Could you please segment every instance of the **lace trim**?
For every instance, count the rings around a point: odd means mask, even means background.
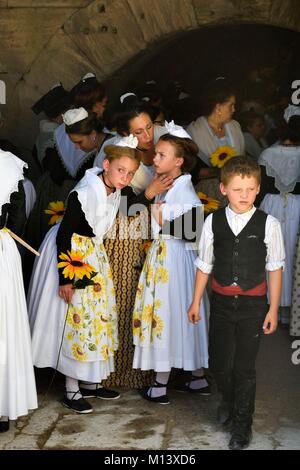
[[[25,179],[24,175],[22,173],[18,178],[16,182],[12,188],[12,189],[8,195],[2,203],[1,207],[0,208],[0,217],[2,214],[2,209],[5,204],[9,204],[10,202],[11,196],[13,193],[18,191],[19,182]],[[28,164],[24,163],[23,168],[24,170],[24,167],[27,167],[27,165]]]
[[[65,163],[61,153],[56,142],[54,140],[54,147],[64,168],[68,174],[72,179],[76,179],[76,176],[80,169],[86,163],[88,159],[95,155],[95,150],[92,151],[87,154],[85,159],[78,165],[75,175],[73,176],[70,171],[67,167]]]
[[[277,171],[268,164],[265,162],[261,162],[261,165],[265,165],[266,171],[267,176],[272,177],[275,179],[275,185],[278,190],[282,193],[289,193],[293,191],[298,181],[298,179],[294,180],[289,183],[289,185],[284,184],[281,180],[280,175]],[[276,186],[279,185],[280,187]]]
[[[182,209],[177,211],[176,213],[172,214],[172,218],[164,218],[164,221],[168,221],[170,222],[183,215],[191,210],[195,207],[199,207],[200,209],[202,206],[202,210],[203,212],[203,207],[201,203],[200,204],[196,202],[193,204],[186,204],[183,208],[181,205]],[[175,204],[174,204],[175,206],[177,205]]]

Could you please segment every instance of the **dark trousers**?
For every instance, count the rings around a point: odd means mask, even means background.
[[[247,430],[251,425],[255,406],[256,378],[255,363],[258,351],[264,318],[268,310],[267,296],[225,296],[213,292],[211,304],[209,339],[209,367],[214,376],[219,391],[233,418],[234,426],[241,430]]]

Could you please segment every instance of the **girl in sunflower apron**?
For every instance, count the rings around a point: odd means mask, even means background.
[[[162,195],[156,197],[151,221],[154,241],[148,252],[139,281],[133,316],[133,332],[135,348],[133,368],[144,370],[155,370],[156,380],[152,386],[142,389],[141,394],[147,400],[161,404],[168,404],[169,400],[166,391],[171,369],[176,368],[192,371],[192,380],[177,387],[178,391],[187,392],[197,392],[204,395],[210,394],[209,385],[204,375],[203,368],[208,366],[207,320],[208,300],[206,296],[201,306],[201,321],[195,326],[188,323],[187,310],[192,297],[195,274],[194,261],[196,257],[195,247],[191,244],[200,236],[203,219],[202,205],[193,187],[190,174],[186,173],[191,169],[197,157],[198,148],[184,129],[171,122],[165,124],[168,134],[163,135],[157,143],[154,164],[157,174],[165,174],[173,177],[173,187]]]
[[[86,171],[84,178],[80,181],[68,197],[67,208],[62,222],[49,231],[40,249],[41,257],[35,265],[31,281],[28,300],[32,336],[34,364],[38,367],[53,367],[66,376],[66,389],[62,404],[78,413],[92,413],[92,407],[86,398],[119,399],[119,393],[101,386],[101,381],[107,378],[114,370],[114,354],[118,347],[117,314],[114,289],[111,271],[103,244],[103,237],[110,229],[118,211],[121,198],[121,190],[129,184],[139,166],[136,150],[137,140],[132,135],[121,140],[118,145],[106,146],[106,157],[103,163],[103,171],[96,167]],[[76,110],[70,110],[64,116],[65,124],[70,125],[81,119]]]

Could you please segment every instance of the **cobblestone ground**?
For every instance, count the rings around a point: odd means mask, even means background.
[[[170,390],[171,405],[163,406],[146,402],[133,390],[122,390],[122,397],[114,402],[92,399],[94,413],[87,415],[76,415],[60,405],[59,401],[63,388],[63,381],[61,376],[56,377],[54,385],[45,399],[45,392],[52,376],[52,372],[43,370],[37,372],[40,405],[39,409],[11,424],[9,432],[0,435],[0,450],[23,449],[71,449],[95,449],[118,450],[147,449],[154,450],[165,449],[169,450],[180,449],[184,450],[207,449],[213,450],[227,449],[229,437],[214,420],[219,397],[214,389],[211,397],[203,397],[179,393],[174,390]],[[288,336],[288,330],[281,327],[275,335],[263,339],[258,361],[257,400],[253,438],[250,449],[300,449],[300,365],[293,365],[291,361],[293,339]]]

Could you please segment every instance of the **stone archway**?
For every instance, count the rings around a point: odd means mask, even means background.
[[[5,81],[7,88],[7,105],[3,112],[6,116],[8,136],[17,136],[17,142],[27,149],[31,148],[33,138],[37,131],[37,122],[30,109],[33,102],[60,79],[66,88],[70,88],[87,71],[94,71],[101,81],[112,77],[115,82],[122,81],[122,74],[116,74],[129,60],[133,71],[135,64],[142,62],[144,54],[154,54],[161,46],[179,34],[212,25],[243,23],[253,23],[277,26],[300,32],[300,9],[297,0],[221,0],[34,0],[0,0],[1,26],[0,78]]]

